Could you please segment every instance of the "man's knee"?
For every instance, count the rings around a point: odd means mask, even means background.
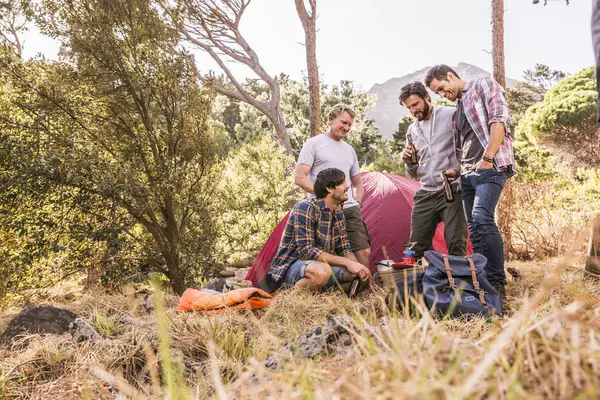
[[[371,254],[371,250],[370,248],[366,248],[364,249],[356,250],[355,255],[359,254],[360,255],[365,255],[363,256],[369,257]]]
[[[364,248],[366,249],[361,249],[354,252],[355,257],[357,258],[358,262],[368,267],[370,258],[371,252],[370,248]]]
[[[472,221],[473,228],[477,229],[481,234],[491,233],[489,232],[497,231],[497,227],[494,216],[495,215],[491,214],[484,210],[473,210]]]
[[[307,265],[305,272],[304,278],[312,282],[313,285],[318,286],[324,286],[328,281],[331,276],[331,267],[321,262],[317,261],[314,261]]]

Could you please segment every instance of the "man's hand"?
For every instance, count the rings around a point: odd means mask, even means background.
[[[441,173],[446,176],[450,182],[457,180],[459,174],[457,170],[449,169],[451,170],[445,170]]]
[[[347,265],[346,268],[349,272],[353,274],[358,276],[361,280],[362,281],[366,281],[371,279],[371,275],[369,269],[363,265],[357,262],[350,260]]]
[[[402,155],[402,160],[407,164],[412,165],[411,159],[413,152],[410,147],[409,148],[408,146],[404,148]],[[415,151],[418,153],[418,150]]]
[[[485,161],[486,160],[481,159],[475,166],[476,170],[482,170],[489,169],[493,168],[493,163]]]

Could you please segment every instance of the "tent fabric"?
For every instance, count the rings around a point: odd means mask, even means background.
[[[420,186],[418,182],[403,176],[377,172],[362,172],[361,176],[365,192],[363,200],[362,216],[371,237],[371,248],[370,267],[372,272],[376,272],[375,263],[386,258],[398,261],[403,257],[404,243],[409,241],[412,208],[414,204],[414,195]],[[246,277],[256,286],[260,283],[268,272],[276,254],[289,214],[282,219],[254,261]],[[443,234],[444,228],[443,223],[439,223],[433,241],[433,250],[446,254],[447,250]],[[473,253],[469,242],[468,247],[468,253]],[[384,254],[384,246],[387,252],[387,258]]]
[[[216,294],[207,293],[193,288],[188,288],[183,294],[175,311],[198,311],[204,314],[219,312],[228,309],[240,310],[249,309],[258,309],[266,307],[271,304],[273,297],[269,294],[258,288],[245,288],[232,290],[228,292]]]
[[[289,217],[289,212],[276,227],[267,240],[267,241],[255,259],[245,279],[251,281],[254,286],[257,286],[264,278],[268,272],[275,257]]]

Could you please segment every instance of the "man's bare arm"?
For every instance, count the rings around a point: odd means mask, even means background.
[[[354,198],[362,205],[364,194],[364,188],[360,174],[351,178],[351,182],[355,191]]]
[[[490,139],[484,153],[485,157],[494,158],[504,139],[505,135],[505,128],[503,123],[497,122],[491,124],[490,129]]]
[[[490,125],[490,138],[488,144],[485,149],[484,154],[485,158],[493,159],[495,156],[503,141],[506,134],[504,124],[500,122],[495,122]],[[476,165],[476,169],[488,169],[493,168],[493,163],[486,161],[482,158]]]
[[[353,252],[351,252],[346,254],[342,257],[344,257],[353,261],[359,262],[358,261]]]
[[[314,185],[312,181],[308,177],[312,166],[304,164],[298,164],[295,169],[294,181],[296,185],[297,185],[304,190],[310,193],[314,193]]]

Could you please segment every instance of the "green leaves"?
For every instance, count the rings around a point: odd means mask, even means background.
[[[219,251],[226,258],[235,253],[243,252],[247,253],[260,249],[280,220],[290,210],[290,201],[303,195],[298,193],[292,180],[294,160],[285,154],[284,149],[271,138],[264,136],[250,143],[245,144],[231,153],[223,165],[221,182],[216,193],[218,200],[218,207],[215,211],[220,238]]]
[[[566,78],[547,92],[543,101],[530,107],[525,114],[516,131],[518,140],[533,143],[537,143],[561,149],[573,154],[578,158],[578,162],[593,166],[599,166],[598,160],[600,155],[600,139],[596,119],[597,112],[594,69],[590,67],[571,77]]]
[[[406,135],[409,127],[415,120],[413,116],[409,115],[403,117],[398,124],[398,129],[394,132],[393,136],[392,149],[396,152],[401,153],[405,147],[406,141]]]
[[[346,140],[353,146],[362,165],[369,164],[382,155],[384,146],[379,132],[372,121],[366,118],[366,111],[374,105],[374,99],[372,95],[358,87],[352,81],[341,81],[339,85],[328,86],[322,84],[321,93],[321,133],[328,130],[328,113],[331,107],[338,103],[344,103],[350,105],[357,113],[352,129]],[[309,96],[307,84],[294,81],[286,75],[282,74],[277,78],[281,89],[281,110],[286,122],[295,158],[303,145],[310,136],[309,121]],[[265,135],[272,135],[273,128],[267,117],[250,105],[221,99],[219,95],[216,101],[225,112],[214,117],[226,127],[233,139],[239,143],[249,143]],[[266,86],[260,84],[255,80],[248,80],[244,86],[254,97],[261,98],[267,98],[268,92]]]
[[[84,219],[92,219],[86,230],[92,242],[114,243],[115,236],[97,228],[113,215],[122,215],[123,219],[116,226],[129,230],[139,224],[143,229],[134,240],[150,247],[142,250],[148,254],[160,254],[163,259],[157,270],[166,271],[175,291],[182,292],[189,277],[201,275],[212,267],[212,251],[215,241],[212,222],[208,212],[212,192],[216,184],[213,140],[208,127],[211,103],[208,89],[198,85],[189,56],[171,51],[178,37],[163,21],[155,6],[146,0],[128,0],[117,2],[102,0],[71,2],[67,0],[46,0],[39,3],[37,19],[43,30],[60,40],[67,48],[63,61],[51,62],[35,60],[22,63],[7,56],[0,59],[0,78],[11,94],[9,101],[0,103],[0,123],[10,131],[10,140],[17,146],[1,148],[14,156],[9,164],[23,176],[30,176],[42,182],[52,191],[63,191],[65,199]],[[13,181],[21,187],[25,196],[33,196],[32,187],[15,175]],[[56,206],[56,199],[40,199],[42,205]],[[129,257],[117,248],[110,258]],[[82,196],[94,199],[93,203],[78,201]],[[141,265],[147,257],[141,254],[135,257]],[[58,218],[60,214],[52,210],[50,220]],[[61,231],[66,238],[73,236]]]

